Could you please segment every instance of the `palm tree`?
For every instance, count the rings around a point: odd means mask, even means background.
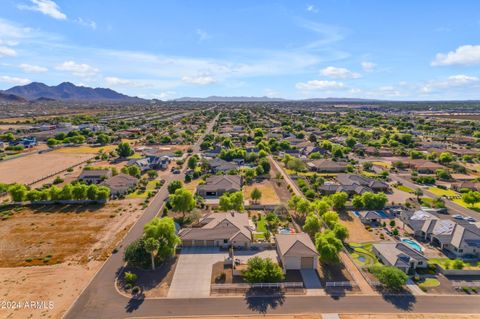
[[[145,247],[146,251],[150,253],[151,257],[152,270],[155,270],[155,262],[154,260],[158,252],[160,245],[159,241],[155,239],[150,237],[145,240]]]

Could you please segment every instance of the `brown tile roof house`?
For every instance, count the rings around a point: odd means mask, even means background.
[[[87,184],[98,184],[104,180],[111,177],[113,175],[112,174],[111,170],[107,169],[95,170],[86,170],[84,169],[81,173],[78,179],[83,181]]]
[[[347,168],[348,163],[344,162],[338,162],[326,159],[317,159],[319,160],[315,160],[308,162],[307,161],[307,165],[312,171],[321,172],[329,172],[336,173],[345,172]]]
[[[375,179],[369,178],[363,176],[352,174],[339,174],[335,177],[338,184],[326,184],[319,187],[320,191],[325,194],[332,194],[338,192],[345,192],[350,195],[361,194],[367,192],[384,192],[389,189],[389,185],[386,183]]]
[[[403,161],[404,166],[414,169],[418,172],[427,174],[430,173],[434,173],[438,169],[444,169],[445,167],[441,165],[427,160],[421,159],[414,159],[412,160],[407,160]]]
[[[185,228],[181,229],[179,233],[183,246],[199,246],[236,247],[249,248],[252,241],[252,231],[254,230],[254,226],[248,218],[248,214],[229,212],[227,213],[211,213],[204,216],[199,222],[197,226],[200,227]]]
[[[279,234],[275,235],[275,239],[277,247],[277,251],[281,261],[284,271],[288,270],[311,269],[316,269],[319,255],[310,237],[305,233],[298,233],[294,234]]]
[[[104,182],[100,184],[109,188],[112,196],[116,196],[125,194],[131,190],[131,189],[135,188],[138,183],[138,179],[132,176],[125,174],[121,173],[108,179],[104,181]]]
[[[197,194],[205,198],[212,197],[218,197],[225,193],[230,192],[236,192],[241,190],[242,186],[242,177],[238,175],[217,175],[206,178],[206,183],[197,186]]]

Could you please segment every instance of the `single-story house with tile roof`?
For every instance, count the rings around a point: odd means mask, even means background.
[[[112,176],[112,173],[110,169],[96,169],[88,170],[84,169],[78,178],[78,180],[80,180],[87,184],[98,184]]]
[[[210,171],[213,173],[217,173],[221,172],[226,173],[232,170],[235,170],[239,168],[237,164],[233,162],[229,162],[219,158],[215,158],[213,159],[208,161],[208,166],[210,167]]]
[[[404,166],[415,170],[419,173],[424,174],[432,174],[436,172],[436,170],[440,169],[444,169],[446,168],[442,165],[427,160],[421,159],[414,159],[410,160],[407,160],[403,161]]]
[[[294,234],[279,234],[275,235],[275,239],[277,248],[277,252],[281,261],[282,265],[284,271],[290,270],[311,269],[316,269],[318,264],[318,257],[319,255],[314,244],[307,233],[296,233]]]
[[[315,160],[307,162],[307,165],[311,171],[320,172],[326,172],[337,173],[346,172],[348,163],[344,162],[338,162],[326,159],[317,159],[319,160]]]
[[[107,186],[110,190],[111,196],[116,196],[123,195],[127,193],[136,187],[139,181],[136,177],[121,173],[108,179],[101,183],[102,186]]]
[[[363,224],[373,224],[380,223],[382,217],[378,212],[374,211],[361,211],[359,212],[358,213],[359,217]]]
[[[407,274],[410,270],[414,270],[418,268],[427,268],[428,264],[428,259],[419,252],[415,250],[407,245],[403,243],[397,242],[384,242],[380,243],[373,244],[372,249],[377,258],[382,261],[382,263],[388,266],[395,266]]]
[[[225,193],[241,191],[242,187],[242,177],[239,175],[215,175],[207,178],[205,183],[197,186],[197,194],[205,198],[214,198],[219,197]]]
[[[249,248],[252,242],[252,233],[255,228],[254,224],[249,221],[248,214],[231,212],[225,213],[211,213],[203,216],[195,227],[184,228],[178,233],[184,247],[199,246],[211,246],[228,248],[229,246],[244,248]]]

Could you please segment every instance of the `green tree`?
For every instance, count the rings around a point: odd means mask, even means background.
[[[148,253],[150,253],[151,257],[151,262],[152,270],[155,270],[155,258],[158,253],[160,246],[160,244],[158,240],[154,238],[150,237],[145,239],[145,248]]]
[[[284,275],[282,269],[279,265],[275,263],[269,258],[263,259],[257,256],[252,258],[248,260],[247,265],[247,269],[243,271],[243,276],[246,281],[250,283],[273,283],[282,281],[284,279]]]
[[[172,207],[173,211],[177,212],[181,212],[185,219],[185,213],[192,211],[195,208],[196,202],[191,192],[184,188],[180,188],[176,189],[175,193],[169,195],[169,201]]]
[[[170,182],[167,188],[169,193],[170,194],[174,194],[176,190],[181,188],[183,187],[183,183],[182,182],[178,180],[173,180],[175,181]]]
[[[480,192],[472,191],[467,192],[469,193],[464,193],[462,196],[462,200],[467,204],[472,206],[473,207],[478,203],[480,202]]]
[[[194,155],[192,156],[190,156],[187,163],[188,167],[188,168],[192,169],[192,170],[196,168],[197,165],[199,160],[198,157],[199,156]]]
[[[169,217],[165,217],[163,218],[154,218],[144,226],[144,237],[145,241],[152,238],[158,241],[159,245],[158,252],[158,256],[163,260],[169,257],[174,255],[176,246],[181,242],[179,237],[177,236],[176,231],[175,225],[173,219]]]
[[[150,261],[150,255],[147,251],[145,247],[145,242],[143,238],[135,240],[126,247],[124,257],[124,261],[129,263],[129,265],[136,266],[144,268],[148,268]]]
[[[239,191],[239,192],[228,193],[224,193],[220,198],[219,202],[219,206],[220,210],[225,211],[229,211],[231,210],[241,212],[244,210],[244,204],[243,193]]]
[[[322,218],[327,225],[331,228],[338,222],[339,218],[338,213],[337,213],[333,211],[328,211],[330,212],[326,212],[322,217]]]
[[[336,238],[337,238],[343,242],[348,238],[349,234],[349,232],[347,228],[343,225],[339,223],[337,223],[333,226],[333,230],[332,230]]]
[[[22,202],[26,200],[26,198],[28,190],[26,186],[22,184],[15,184],[11,186],[10,185],[8,192],[14,202]]]
[[[439,162],[443,164],[447,164],[452,162],[454,159],[453,155],[451,153],[447,152],[443,152],[439,155],[438,160]]]
[[[158,172],[156,170],[152,169],[147,171],[147,175],[148,175],[150,179],[156,179],[154,178],[158,177]]]
[[[389,288],[393,290],[399,290],[407,282],[408,276],[398,268],[393,266],[386,266],[378,265],[376,266],[372,266],[369,270],[381,283],[385,285]]]
[[[97,136],[96,143],[103,145],[105,145],[109,143],[110,141],[110,137],[106,134],[102,133]]]
[[[303,230],[307,233],[312,237],[321,230],[322,225],[321,220],[315,213],[310,213],[306,218],[303,228]]]
[[[87,189],[87,198],[90,200],[96,200],[97,198],[97,196],[98,186],[94,184],[90,185],[89,185]]]
[[[252,200],[253,200],[255,204],[256,203],[260,200],[262,196],[262,192],[257,188],[255,187],[251,192],[250,196]]]
[[[117,148],[116,151],[119,156],[125,158],[133,155],[134,154],[134,150],[131,147],[129,143],[123,142],[121,143],[119,143]]]
[[[337,211],[343,210],[345,207],[345,203],[347,202],[348,198],[348,197],[347,193],[343,192],[339,192],[330,196],[330,198],[329,198],[332,204],[332,208]]]
[[[74,185],[72,191],[72,195],[73,199],[78,200],[82,200],[87,198],[87,194],[88,186],[87,186],[83,184],[76,184],[78,185]]]
[[[338,255],[341,250],[343,246],[341,240],[335,237],[334,233],[330,231],[326,231],[323,233],[317,233],[315,240],[315,243],[317,250],[320,255],[320,259],[322,262],[333,263],[338,262]]]

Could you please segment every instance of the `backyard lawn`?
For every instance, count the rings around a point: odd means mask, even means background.
[[[352,243],[354,242],[348,244],[352,248],[353,252],[350,254],[354,260],[354,262],[358,265],[362,267],[369,267],[379,263],[378,259],[377,259],[372,250],[372,244],[370,243]]]
[[[453,265],[454,261],[454,260],[447,258],[430,258],[428,262],[429,262],[429,264],[439,265],[440,266],[444,269],[454,269]],[[480,269],[480,265],[476,262],[472,262],[462,261],[463,267],[463,269],[470,270],[476,270]]]
[[[438,280],[435,278],[426,278],[424,281],[418,284],[419,288],[425,291],[429,288],[434,288],[439,286],[440,284],[439,280]]]
[[[403,185],[399,185],[396,187],[399,191],[400,190],[404,192],[411,193],[415,193],[415,189],[414,191],[413,189]]]
[[[136,190],[136,191],[131,193],[126,196],[128,198],[144,198],[148,197],[149,194],[155,190],[156,184],[160,181],[156,180],[151,180],[153,181],[149,181],[146,187],[146,190],[144,191]]]
[[[392,165],[390,163],[386,162],[375,161],[371,163],[374,165],[379,166],[384,168],[385,169],[390,169]]]
[[[255,235],[256,239],[265,239],[264,233],[268,231],[267,228],[265,215],[261,215],[259,219],[257,220],[256,225],[256,231],[260,233],[256,234]]]
[[[430,187],[429,186],[428,191],[438,196],[455,197],[460,195],[456,192],[452,190],[446,190],[436,187]]]

